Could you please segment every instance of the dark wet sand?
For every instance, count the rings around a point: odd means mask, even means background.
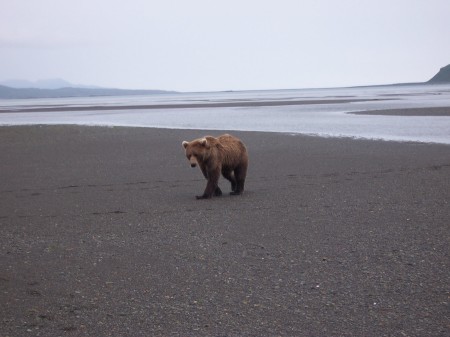
[[[0,249],[0,336],[375,336],[449,336],[449,250],[450,146],[442,145],[291,136],[277,133],[233,132],[249,146],[250,164],[245,194],[240,197],[225,196],[209,200],[196,200],[194,196],[202,192],[205,185],[199,169],[190,169],[180,142],[215,132],[134,128],[109,128],[62,126],[0,127]],[[222,191],[230,188],[221,180]]]
[[[394,109],[378,110],[366,111],[352,112],[349,114],[366,115],[373,115],[396,116],[450,116],[450,107],[433,107],[429,108],[416,108]]]

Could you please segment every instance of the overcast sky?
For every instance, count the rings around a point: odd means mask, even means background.
[[[362,85],[422,81],[428,80],[442,67],[450,63],[450,0],[444,0],[248,0],[0,0],[0,80],[62,78],[72,83],[136,89],[159,89],[189,91],[300,88]]]

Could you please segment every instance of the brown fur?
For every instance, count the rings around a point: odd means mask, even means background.
[[[185,141],[182,144],[185,149],[186,156],[190,162],[192,167],[195,167],[197,163],[208,182],[203,195],[197,197],[197,199],[211,198],[213,196],[221,196],[222,192],[218,185],[218,181],[221,174],[231,182],[231,195],[238,195],[243,194],[248,164],[248,156],[246,148],[242,141],[237,138],[227,134],[217,137],[207,136],[189,142]]]

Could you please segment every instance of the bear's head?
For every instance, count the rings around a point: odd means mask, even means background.
[[[210,148],[210,141],[207,139],[211,137],[206,137],[197,139],[190,142],[186,141],[181,142],[183,147],[184,147],[186,156],[190,163],[191,167],[195,167],[200,162],[205,162],[209,156]]]

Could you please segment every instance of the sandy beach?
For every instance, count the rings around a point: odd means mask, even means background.
[[[153,129],[147,128],[60,126],[0,126],[0,219],[2,234],[0,238],[0,335],[5,337],[34,336],[424,336],[449,336],[449,255],[450,145],[311,137],[278,133],[230,132],[243,140],[249,151],[250,165],[244,196],[228,196],[229,187],[222,178],[219,184],[226,195],[208,200],[196,200],[195,196],[203,191],[205,182],[199,170],[190,168],[180,143],[208,134],[219,135],[219,131]]]

